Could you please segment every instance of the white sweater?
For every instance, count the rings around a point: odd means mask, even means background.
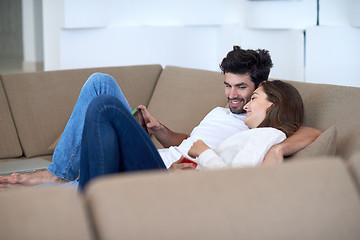
[[[266,154],[272,146],[281,142],[286,139],[286,135],[281,131],[274,128],[256,128],[240,132],[228,138],[222,142],[213,150],[209,149],[200,154],[197,160],[200,169],[208,170],[211,169],[234,168],[255,166],[262,163]]]
[[[160,155],[166,166],[168,169],[172,163],[180,159],[182,155],[191,158],[188,156],[188,152],[194,142],[200,139],[206,143],[209,147],[214,149],[223,141],[233,135],[239,132],[245,131],[249,129],[244,123],[244,119],[246,118],[246,114],[232,114],[228,108],[217,107],[210,112],[201,122],[198,126],[194,128],[190,135],[190,137],[183,141],[180,145],[176,147],[172,147],[158,150]]]

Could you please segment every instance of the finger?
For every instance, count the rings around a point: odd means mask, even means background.
[[[8,179],[8,183],[14,184],[19,183],[21,183],[22,179],[22,175],[18,173],[13,173],[13,175],[12,173]]]
[[[147,128],[150,129],[156,130],[160,125],[159,122],[155,121],[151,121],[147,123],[146,124]]]
[[[8,183],[9,176],[0,176],[0,183]]]
[[[138,107],[141,111],[144,117],[145,116],[147,118],[151,118],[151,116],[149,112],[145,106],[141,105],[138,106]]]
[[[181,166],[181,169],[195,169],[196,168],[196,164],[194,163],[180,163],[179,166]]]
[[[146,110],[146,107],[143,105],[138,105],[138,107],[137,108],[142,110]]]
[[[145,106],[141,105],[140,104],[137,108],[141,110],[142,114],[145,118],[149,118],[150,115],[148,111]]]

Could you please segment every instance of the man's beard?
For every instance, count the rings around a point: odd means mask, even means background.
[[[232,113],[237,114],[245,113],[246,112],[243,108],[246,104],[248,102],[244,100],[246,99],[240,98],[234,98],[232,99],[228,98],[229,108]],[[230,103],[231,100],[236,100],[241,102],[243,104],[240,104],[240,105],[236,107],[232,107]]]

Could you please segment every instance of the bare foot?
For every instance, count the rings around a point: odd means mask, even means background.
[[[31,185],[37,185],[45,183],[65,183],[66,181],[54,175],[48,171],[47,170],[43,170],[37,172],[24,174],[16,173],[14,173],[9,176],[0,176],[0,183],[14,184]]]

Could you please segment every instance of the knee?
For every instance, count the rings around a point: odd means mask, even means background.
[[[120,109],[125,109],[125,108],[119,99],[111,95],[98,95],[91,101],[86,112],[86,118],[93,118],[93,117],[105,114],[110,111],[115,108]]]
[[[101,90],[104,86],[116,86],[117,84],[115,80],[112,76],[108,74],[102,73],[96,72],[98,73],[94,73],[89,77],[84,85],[84,87],[90,87],[92,88]]]

